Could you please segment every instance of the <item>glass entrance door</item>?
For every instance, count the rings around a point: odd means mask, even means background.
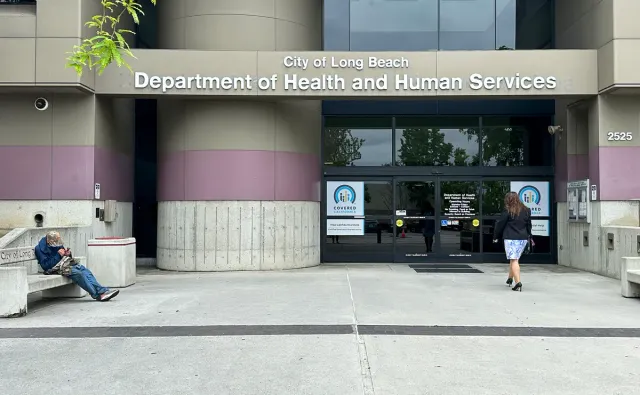
[[[395,238],[394,256],[396,262],[417,263],[452,261],[471,262],[475,260],[480,261],[480,245],[483,241],[479,208],[480,182],[475,180],[437,177],[421,177],[419,178],[399,178],[395,180],[395,210],[394,214]]]

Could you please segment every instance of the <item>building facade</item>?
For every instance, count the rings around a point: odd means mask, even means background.
[[[619,257],[639,253],[634,227],[640,226],[638,140],[640,136],[639,75],[633,67],[640,37],[635,21],[640,9],[634,0],[245,0],[160,0],[157,8],[145,3],[146,14],[131,41],[136,58],[130,61],[133,71],[112,66],[101,75],[87,71],[80,77],[64,67],[66,52],[91,33],[80,23],[100,11],[99,0],[42,0],[0,2],[0,72],[0,228],[35,226],[92,226],[95,236],[136,236],[140,255],[155,257],[161,269],[190,271],[265,270],[307,267],[326,262],[503,262],[503,248],[490,237],[505,193],[514,190],[533,209],[535,250],[524,261],[570,265],[616,277]],[[104,221],[100,214],[107,201],[116,201],[116,221]]]

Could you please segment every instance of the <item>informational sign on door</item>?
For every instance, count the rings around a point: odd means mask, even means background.
[[[476,215],[475,209],[474,204],[475,206],[476,195],[473,193],[444,193],[445,216],[450,218],[461,219],[470,219]]]
[[[358,219],[327,219],[327,236],[360,236],[365,234],[364,224],[366,220]]]
[[[549,227],[550,221],[548,220],[532,220],[532,234],[535,236],[540,236],[549,237],[550,235]]]
[[[365,193],[364,182],[359,182],[347,181],[343,182],[335,181],[327,182],[327,216],[364,216],[364,197]]]
[[[521,182],[511,182],[511,191],[516,192],[521,200],[531,211],[532,216],[543,217],[550,216],[549,187],[549,182]]]

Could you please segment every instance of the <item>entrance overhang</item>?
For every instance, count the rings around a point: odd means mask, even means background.
[[[110,67],[100,76],[96,76],[95,93],[118,96],[153,97],[245,98],[374,99],[433,97],[442,98],[507,98],[582,97],[598,94],[598,55],[596,50],[468,51],[398,52],[285,52],[155,50],[134,50],[135,59],[130,61],[133,72],[125,68]]]

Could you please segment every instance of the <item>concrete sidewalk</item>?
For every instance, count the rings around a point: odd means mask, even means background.
[[[476,265],[485,273],[471,274],[418,273],[404,265],[325,266],[301,271],[257,273],[178,274],[150,270],[139,273],[138,283],[107,304],[88,300],[32,302],[29,316],[0,323],[0,366],[10,366],[12,374],[0,376],[0,394],[76,394],[93,387],[103,394],[480,394],[640,394],[640,300],[621,298],[619,281],[556,266],[524,266],[523,271],[523,293],[513,292],[504,284],[506,265]],[[80,368],[80,375],[44,377],[35,366],[57,366],[60,360]],[[112,362],[106,370],[98,368],[105,361]]]

